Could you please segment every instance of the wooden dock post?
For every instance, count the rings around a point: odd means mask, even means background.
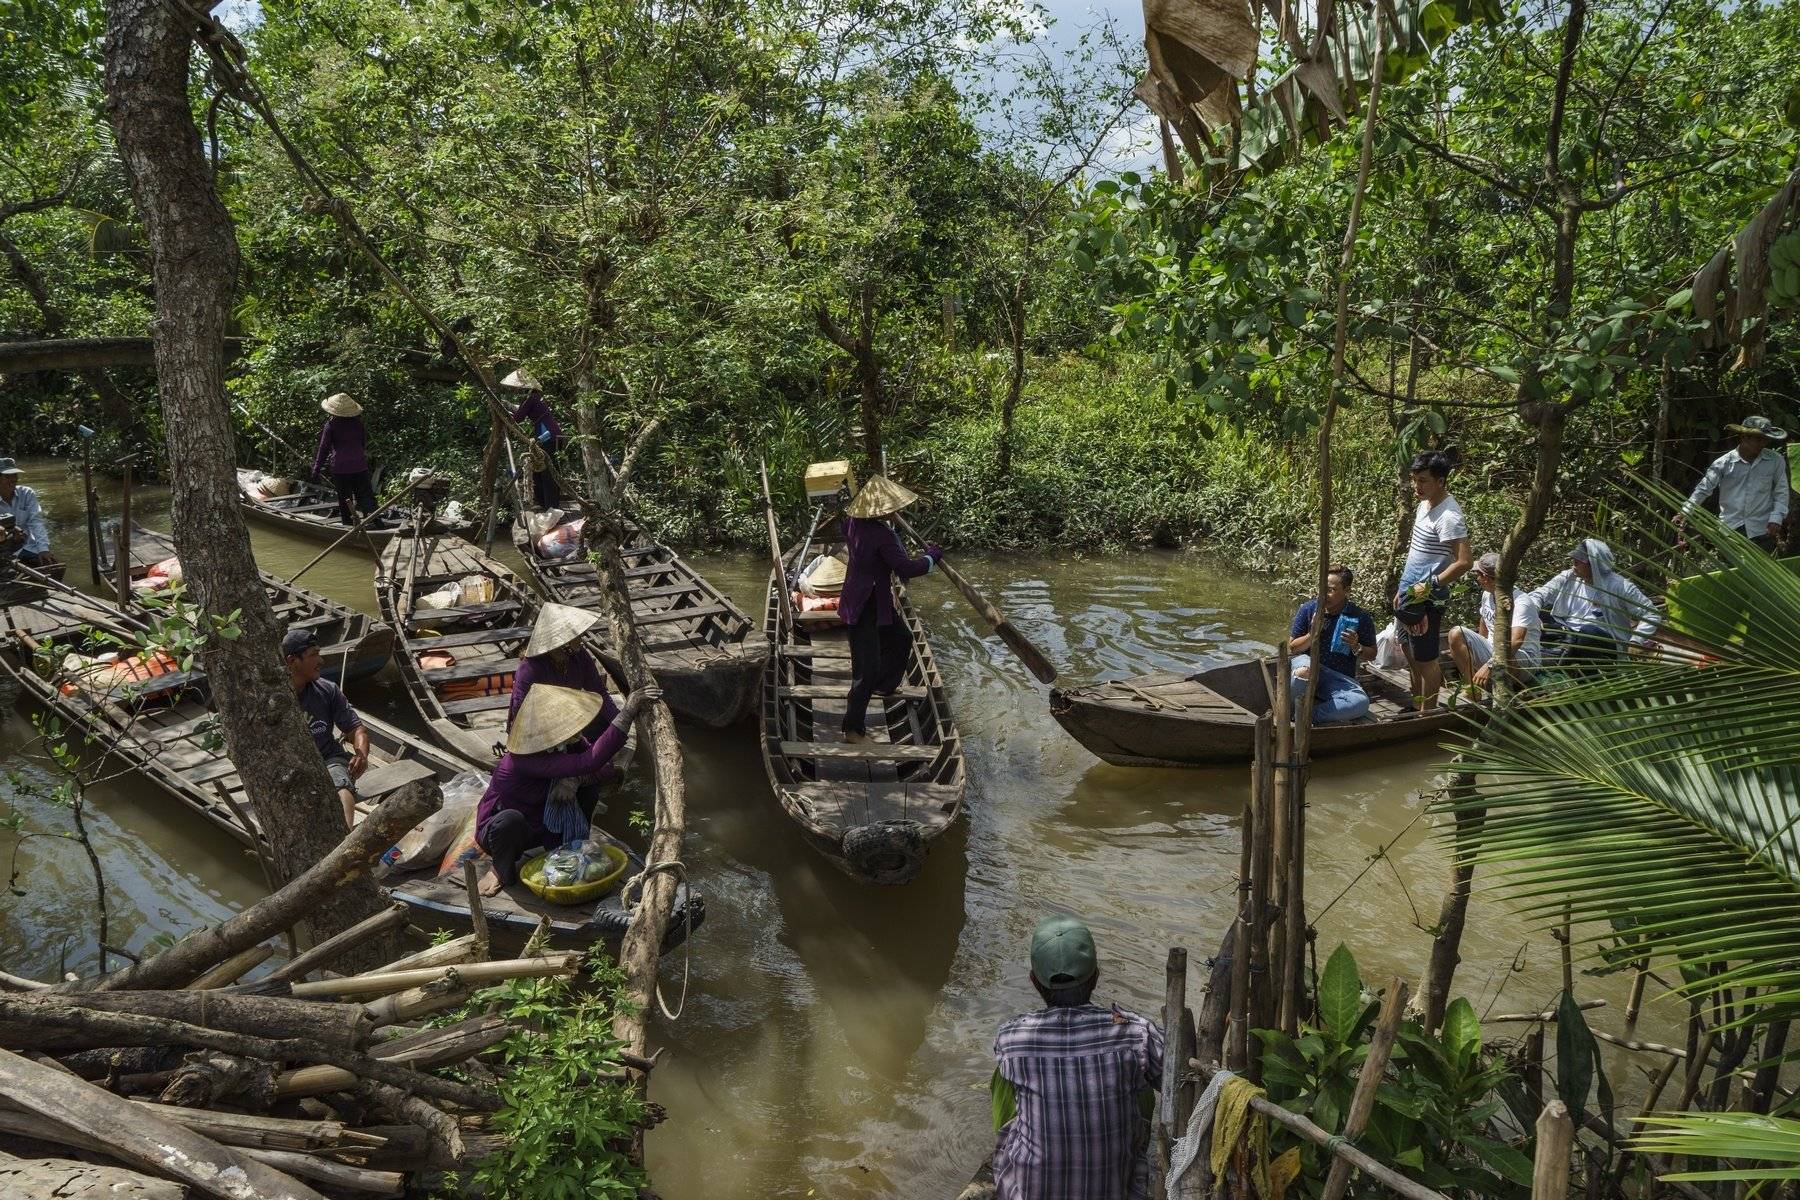
[[[1377,1092],[1393,1049],[1408,993],[1407,985],[1396,976],[1390,981],[1376,1027],[1371,1039],[1341,1136],[1346,1141],[1353,1141],[1362,1134],[1372,1114]],[[1341,1200],[1349,1184],[1353,1167],[1349,1159],[1334,1156],[1321,1200]]]
[[[1536,1123],[1537,1140],[1532,1179],[1532,1200],[1566,1200],[1571,1165],[1570,1154],[1573,1137],[1573,1123],[1566,1105],[1560,1100],[1552,1100],[1543,1109]]]

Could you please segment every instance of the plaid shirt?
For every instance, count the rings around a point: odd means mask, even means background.
[[[1090,1004],[1076,1007],[1049,1007],[1011,1019],[1000,1028],[994,1044],[999,1074],[1013,1087],[1017,1115],[1001,1129],[993,1163],[998,1200],[1140,1200],[1148,1194],[1147,1159],[1133,1137],[1140,1123],[1139,1094],[1160,1087],[1164,1036],[1147,1018],[1115,1008],[1108,1010]]]

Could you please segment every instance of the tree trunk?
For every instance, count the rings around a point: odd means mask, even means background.
[[[1011,360],[1006,391],[1002,401],[1000,444],[998,450],[997,476],[1002,480],[1007,479],[1011,469],[1015,415],[1025,379],[1025,313],[1023,299],[1024,279],[1017,280],[1005,304],[1011,355]]]
[[[105,73],[107,103],[119,150],[150,244],[157,313],[152,331],[171,473],[173,534],[192,598],[206,614],[239,613],[240,639],[207,638],[202,656],[231,758],[237,763],[251,804],[271,844],[275,866],[289,879],[325,857],[345,834],[335,791],[298,708],[276,648],[282,633],[261,582],[236,497],[234,429],[222,384],[224,328],[240,262],[234,232],[216,191],[192,116],[188,88],[190,34],[158,0],[120,0],[109,9]],[[379,910],[379,893],[371,877],[362,873],[321,899],[308,918],[320,940]],[[392,956],[386,944],[365,947],[361,961],[372,965]]]
[[[1422,1017],[1423,1029],[1433,1033],[1441,1024],[1460,957],[1460,944],[1465,924],[1473,873],[1473,863],[1468,846],[1479,833],[1482,818],[1478,813],[1459,811],[1456,815],[1456,836],[1450,883],[1434,933],[1428,964],[1414,1002]],[[1472,792],[1475,780],[1473,775],[1459,770],[1452,778],[1450,793],[1453,800],[1466,800]]]

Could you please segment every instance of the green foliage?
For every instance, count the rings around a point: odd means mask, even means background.
[[[1377,1159],[1395,1164],[1431,1188],[1497,1197],[1527,1195],[1531,1179],[1529,1144],[1522,1149],[1495,1132],[1494,1120],[1507,1105],[1499,1093],[1517,1086],[1501,1058],[1483,1054],[1479,1022],[1467,1000],[1459,998],[1448,1007],[1440,1034],[1427,1035],[1416,1021],[1404,1020],[1368,1126],[1358,1143]],[[1364,1000],[1358,966],[1350,950],[1341,944],[1331,955],[1318,980],[1319,1027],[1304,1026],[1296,1038],[1275,1030],[1255,1031],[1263,1046],[1263,1076],[1271,1097],[1330,1132],[1342,1131],[1368,1050],[1367,1038],[1379,1005]],[[1324,1154],[1308,1143],[1300,1143],[1303,1165],[1299,1183],[1310,1197],[1321,1193],[1328,1169]],[[1279,1152],[1290,1135],[1275,1130],[1272,1150]]]
[[[499,1086],[505,1106],[494,1118],[495,1129],[508,1139],[505,1147],[478,1167],[473,1181],[492,1195],[542,1197],[553,1200],[635,1196],[648,1179],[628,1159],[631,1142],[645,1115],[642,1098],[624,1078],[616,1055],[622,1044],[612,1035],[612,1016],[621,1003],[622,973],[608,961],[596,959],[584,981],[555,978],[514,980],[476,995],[462,1016],[475,1015],[496,1004],[501,1014],[525,1027],[498,1048],[506,1066]]]

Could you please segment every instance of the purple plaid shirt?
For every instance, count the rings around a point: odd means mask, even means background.
[[[1140,1200],[1148,1194],[1148,1164],[1141,1148],[1133,1148],[1142,1091],[1160,1088],[1164,1037],[1150,1020],[1115,1007],[1107,1010],[1091,1004],[1075,1007],[1049,1007],[1011,1019],[997,1033],[994,1047],[999,1072],[1014,1088],[1017,1115],[1001,1129],[993,1162],[998,1200]]]

